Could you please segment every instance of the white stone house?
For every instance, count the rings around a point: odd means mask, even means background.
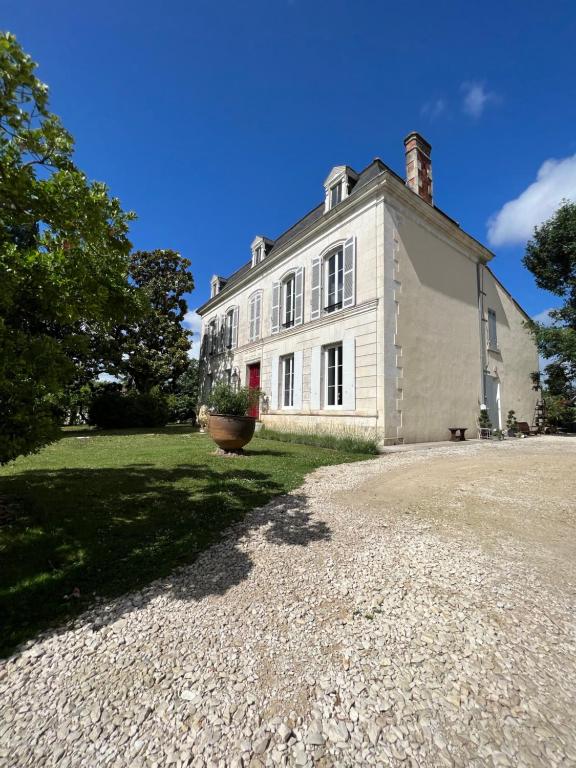
[[[357,429],[373,431],[384,444],[447,440],[449,426],[468,427],[468,436],[475,436],[480,404],[486,403],[494,427],[504,428],[507,410],[514,409],[518,420],[531,422],[536,398],[529,374],[539,368],[535,345],[524,324],[528,317],[487,266],[494,255],[433,204],[430,146],[417,132],[405,138],[406,182],[377,158],[359,173],[344,165],[334,167],[324,182],[324,201],[275,240],[258,235],[251,244],[251,260],[227,278],[213,276],[210,299],[197,310],[202,318],[201,366],[204,396],[218,379],[261,388],[263,397],[258,416],[269,426],[288,429]]]

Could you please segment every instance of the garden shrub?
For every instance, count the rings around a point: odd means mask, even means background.
[[[174,422],[181,422],[188,421],[195,425],[196,419],[196,398],[187,394],[180,393],[178,394],[171,394],[167,396],[167,401],[169,409],[169,421]]]
[[[208,401],[209,408],[214,413],[235,416],[245,416],[250,408],[258,402],[260,395],[259,390],[243,387],[237,389],[226,383],[220,383],[213,388],[209,396]]]
[[[92,401],[89,412],[89,420],[91,424],[104,429],[113,429],[163,426],[168,422],[170,413],[166,396],[158,392],[140,393],[134,391],[126,394],[118,391],[105,391],[95,395]]]

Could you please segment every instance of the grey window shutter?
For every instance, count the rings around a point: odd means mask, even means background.
[[[278,333],[280,325],[280,303],[281,287],[279,282],[274,282],[272,288],[272,303],[271,326],[271,334]]]
[[[322,261],[319,257],[312,260],[311,279],[311,312],[310,319],[313,320],[319,318],[321,313],[321,291]]]
[[[261,335],[261,318],[262,300],[262,296],[261,292],[256,294],[255,301],[255,317],[254,321],[255,335],[255,339],[259,339]]]
[[[272,410],[278,410],[279,378],[279,357],[275,355],[272,356],[271,381],[271,385],[270,402]]]
[[[355,360],[355,337],[344,337],[342,345],[342,360],[343,382],[343,410],[356,410],[355,382],[356,367]]]
[[[349,307],[355,305],[355,287],[356,265],[355,238],[351,237],[344,243],[344,265],[343,278],[344,282],[343,299],[343,307]]]
[[[232,348],[236,348],[238,345],[238,329],[239,307],[237,306],[233,309],[232,318],[232,323],[231,342]]]
[[[251,296],[249,302],[249,341],[253,341],[255,337],[254,332],[255,303],[255,296]]]
[[[294,354],[294,380],[293,401],[293,405],[295,409],[301,410],[302,406],[302,394],[303,372],[303,351],[296,351]]]
[[[322,348],[319,346],[313,348],[311,352],[310,391],[310,408],[314,411],[320,410],[321,404],[321,374]]]
[[[304,280],[304,267],[298,267],[295,273],[295,301],[294,324],[297,325],[302,324],[303,320],[303,302]]]

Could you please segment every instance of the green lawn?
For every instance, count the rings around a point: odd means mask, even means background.
[[[219,539],[221,532],[251,509],[299,485],[306,473],[319,466],[357,460],[365,457],[309,446],[254,439],[242,458],[224,458],[213,455],[214,445],[209,437],[183,427],[170,427],[160,430],[135,430],[119,432],[65,431],[61,440],[34,456],[21,458],[0,470],[0,653],[5,654],[43,627],[61,623],[100,598],[116,596],[171,572],[175,567],[192,562],[200,551]],[[64,598],[78,587],[81,598]]]

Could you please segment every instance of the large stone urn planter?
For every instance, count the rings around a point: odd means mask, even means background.
[[[235,416],[223,414],[211,414],[208,425],[208,429],[211,436],[220,449],[225,451],[236,452],[240,451],[244,446],[250,442],[254,434],[256,418],[248,416]]]

